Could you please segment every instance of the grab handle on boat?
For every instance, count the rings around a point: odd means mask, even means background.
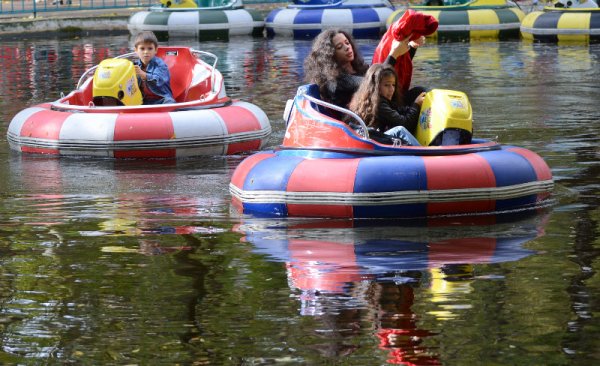
[[[214,59],[211,70],[211,79],[210,77],[211,83],[211,92],[214,92],[215,81],[214,78],[216,67],[218,61],[218,57],[214,54],[209,52],[197,50],[195,49],[191,49],[192,54],[197,55],[204,55],[210,57]]]
[[[358,128],[354,129],[360,136],[366,139],[369,139],[369,134],[367,126],[363,120],[357,115],[353,112],[349,110],[327,102],[318,99],[306,94],[302,94],[296,97],[303,97],[316,104],[348,115],[354,119],[358,124]]]

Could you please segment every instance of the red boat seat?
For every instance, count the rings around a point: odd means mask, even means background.
[[[191,53],[189,48],[183,47],[159,47],[157,51],[157,56],[161,58],[167,65],[170,71],[171,87],[174,99],[178,102],[183,102],[188,100],[188,96],[191,97],[190,93],[190,88],[193,78],[195,67],[198,63],[197,58]],[[195,98],[201,93],[193,93]]]

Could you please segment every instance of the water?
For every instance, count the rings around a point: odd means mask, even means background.
[[[244,155],[171,161],[68,159],[12,154],[4,137],[0,143],[0,365],[68,364],[209,365],[324,364],[365,365],[399,364],[442,365],[586,365],[598,363],[600,294],[599,259],[599,112],[600,45],[544,45],[516,42],[429,44],[417,53],[413,82],[467,92],[473,107],[476,136],[532,149],[551,165],[556,182],[553,207],[530,214],[514,212],[501,217],[449,218],[426,222],[318,220],[267,220],[241,216],[229,205],[228,180]],[[129,37],[5,41],[0,48],[0,130],[4,136],[12,116],[28,105],[56,99],[73,88],[82,72],[102,59],[130,51]],[[311,42],[280,39],[266,40],[243,37],[226,42],[173,41],[217,54],[229,95],[259,105],[269,115],[274,131],[268,146],[276,146],[284,136],[283,108],[302,80],[302,62]],[[359,42],[368,60],[375,46],[374,41]]]

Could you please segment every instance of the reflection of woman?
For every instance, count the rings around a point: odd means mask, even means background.
[[[441,365],[436,355],[431,353],[424,347],[420,345],[423,338],[433,335],[430,331],[417,329],[416,318],[411,309],[414,299],[413,286],[406,284],[397,284],[393,282],[381,282],[375,284],[376,288],[373,298],[379,311],[379,320],[377,336],[380,340],[379,348],[390,350],[388,363],[408,365]]]

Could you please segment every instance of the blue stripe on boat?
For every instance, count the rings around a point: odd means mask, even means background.
[[[268,158],[258,163],[250,170],[245,178],[243,189],[248,191],[269,190],[275,190],[285,192],[287,188],[288,181],[292,173],[300,162],[305,159],[301,157],[282,156],[276,155],[276,156]],[[266,175],[270,179],[263,179]]]
[[[478,154],[486,159],[491,168],[494,173],[496,182],[496,187],[502,187],[537,181],[537,176],[529,161],[521,155],[516,153],[511,153],[506,149],[510,147],[505,146],[505,149],[499,151],[483,152]],[[496,211],[508,210],[517,207],[521,207],[536,203],[537,195],[534,194],[512,199],[496,200]]]
[[[324,10],[302,10],[297,13],[294,19],[294,24],[311,24],[320,25]]]
[[[413,156],[406,156],[402,158],[402,171],[395,169],[388,169],[398,164],[398,157],[395,156],[373,157],[361,159],[356,172],[354,187],[354,193],[390,192],[427,190],[427,177],[424,163],[421,157]],[[426,204],[416,204],[409,204],[378,206],[354,206],[354,217],[372,217],[380,215],[382,217],[403,217],[426,216],[427,208]]]
[[[275,9],[270,12],[269,13],[266,18],[265,21],[265,23],[272,23],[277,14],[283,10],[283,8],[278,8],[280,9]]]
[[[360,8],[356,9],[351,9],[354,24],[355,23],[359,23],[378,22],[380,21],[379,17],[376,11],[372,8]]]

